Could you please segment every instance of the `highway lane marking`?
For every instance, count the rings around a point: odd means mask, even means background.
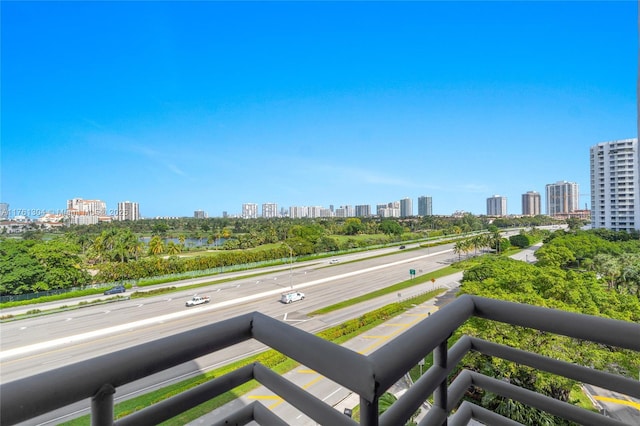
[[[151,318],[117,326],[52,340],[0,352],[0,361],[12,357],[59,346],[73,344],[106,335],[135,329],[155,324],[196,314],[198,312],[214,310],[247,302],[270,296],[281,294],[282,289],[276,289],[268,291],[213,304],[207,306],[200,306],[195,310],[187,310]],[[416,260],[433,256],[453,250],[451,249],[440,252],[429,254],[364,269],[296,285],[299,289],[326,283],[340,279],[347,278],[363,274],[380,270],[386,268],[416,261]]]
[[[398,329],[390,334],[377,337],[377,341],[368,346],[361,350],[357,351],[360,354],[365,354],[369,352],[374,348],[381,345],[391,339],[395,337],[403,331],[409,328],[419,322],[426,317],[430,316],[430,312],[426,314],[412,314],[417,318],[410,323],[386,323],[380,324],[380,327],[389,326],[393,327],[397,327]],[[373,338],[372,335],[366,335],[362,337],[369,338]]]
[[[267,407],[270,409],[274,409],[281,404],[286,401],[284,399],[276,395],[251,395],[247,397],[250,399],[262,399],[273,400],[276,401]],[[325,377],[319,374],[313,370],[307,369],[296,370],[297,373],[306,374],[315,374],[319,377],[313,379],[302,386],[302,389],[307,389],[316,383],[325,378]]]
[[[640,403],[633,401],[620,399],[609,397],[594,395],[594,399],[612,403],[617,404],[630,406],[631,407],[640,410]]]

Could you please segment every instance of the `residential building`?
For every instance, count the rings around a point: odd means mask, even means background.
[[[370,217],[371,215],[371,206],[369,205],[356,205],[355,208],[355,216],[358,217]]]
[[[431,216],[432,214],[432,197],[426,196],[421,196],[419,197],[418,198],[418,216]]]
[[[262,217],[265,218],[273,218],[278,217],[278,208],[276,203],[266,203],[262,204]]]
[[[67,201],[67,214],[70,215],[102,216],[106,216],[106,203],[100,200],[85,200],[81,198],[75,198]]]
[[[640,169],[638,143],[638,139],[634,138],[600,143],[590,148],[591,221],[591,227],[596,228],[604,228],[616,231],[628,231],[640,229]]]
[[[246,203],[242,205],[242,218],[247,219],[253,219],[258,217],[258,208],[257,204],[253,203]]]
[[[486,199],[487,211],[487,216],[507,216],[507,198],[499,195],[495,195]]]
[[[203,210],[195,210],[194,213],[194,218],[199,219],[204,219],[208,217],[208,214]]]
[[[111,222],[111,217],[107,215],[106,203],[100,200],[85,200],[81,198],[75,198],[67,201],[67,208],[66,212],[68,224],[85,225],[97,224],[99,222]]]
[[[546,214],[553,217],[560,215],[567,215],[579,209],[579,186],[577,183],[565,181],[559,181],[555,183],[546,185]]]
[[[308,216],[308,208],[304,206],[290,206],[289,209],[289,217],[294,219],[303,218]]]
[[[341,206],[341,207],[335,209],[334,216],[339,218],[343,218],[347,217],[347,209]]]
[[[400,217],[408,217],[413,216],[413,207],[412,200],[409,198],[405,198],[401,200],[400,201]]]
[[[529,191],[522,195],[522,216],[536,216],[541,214],[541,197],[539,193],[535,191]]]
[[[308,207],[307,208],[307,217],[311,218],[315,218],[322,217],[322,213],[324,209],[320,206],[310,206]]]
[[[139,204],[135,202],[126,201],[117,203],[117,220],[121,221],[128,220],[132,221],[140,219]]]
[[[353,206],[349,205],[343,205],[345,206],[340,206],[340,209],[344,209],[344,216],[342,217],[354,217],[355,215],[355,210]]]

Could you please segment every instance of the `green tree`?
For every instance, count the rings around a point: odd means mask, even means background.
[[[383,220],[379,226],[379,230],[386,235],[391,235],[400,236],[404,232],[404,228],[398,223],[394,221],[390,220]]]
[[[158,255],[163,253],[164,251],[164,243],[160,236],[156,235],[151,238],[148,245],[149,249],[149,254],[154,255]]]
[[[346,235],[356,235],[362,232],[363,228],[362,222],[360,218],[347,218],[343,227],[343,233]]]

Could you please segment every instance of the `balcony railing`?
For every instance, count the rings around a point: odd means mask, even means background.
[[[478,317],[640,352],[640,324],[473,296],[463,295],[368,356],[354,352],[257,312],[251,313],[22,379],[0,385],[0,425],[16,424],[84,399],[91,399],[93,425],[152,425],[160,423],[253,379],[259,382],[321,425],[356,425],[356,422],[281,376],[256,362],[113,422],[114,393],[120,386],[249,339],[255,339],[358,394],[360,398],[360,425],[404,425],[427,399],[433,396],[432,407],[418,425],[466,425],[472,418],[490,425],[513,425],[518,423],[461,399],[470,386],[475,386],[580,424],[596,426],[625,424],[614,419],[465,369],[449,384],[448,377],[465,355],[471,351],[508,360],[585,383],[640,398],[640,382],[631,379],[467,336],[462,337],[448,350],[447,342],[453,332],[469,318]],[[378,417],[378,398],[413,367],[433,351],[434,365],[382,415]],[[252,421],[267,425],[287,425],[286,421],[256,402],[216,420],[216,425],[246,424]]]

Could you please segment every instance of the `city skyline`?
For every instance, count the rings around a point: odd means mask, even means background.
[[[212,216],[239,215],[242,203],[275,203],[279,206],[377,205],[407,198],[432,197],[434,215],[451,215],[455,210],[486,215],[486,199],[496,193],[509,199],[508,214],[520,214],[519,199],[528,190],[543,194],[546,184],[564,180],[577,183],[584,194],[589,190],[589,148],[599,143],[637,137],[637,2],[264,2],[66,2],[2,2],[2,135],[0,200],[17,210],[62,210],[69,198],[102,199],[109,207],[128,199],[139,203],[141,216],[190,216],[199,209]],[[590,204],[588,197],[580,197],[579,208]]]

